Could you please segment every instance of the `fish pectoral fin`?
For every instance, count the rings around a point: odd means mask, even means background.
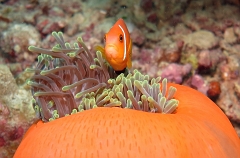
[[[130,69],[132,66],[132,62],[130,57],[127,62],[127,67]]]
[[[127,63],[127,67],[130,69],[132,66],[132,42],[130,38],[130,42],[128,52],[129,54]]]
[[[101,52],[104,59],[106,59],[105,53],[105,49],[101,46],[98,45],[93,48],[97,51],[100,51]]]

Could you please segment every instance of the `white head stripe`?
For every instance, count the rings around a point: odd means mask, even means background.
[[[118,25],[122,31],[123,32],[124,40],[124,55],[123,60],[125,60],[126,56],[126,37],[125,33],[123,29],[120,25]]]

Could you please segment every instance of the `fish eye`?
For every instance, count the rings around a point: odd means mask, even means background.
[[[123,37],[122,34],[120,34],[119,39],[120,43],[121,42],[123,41]]]

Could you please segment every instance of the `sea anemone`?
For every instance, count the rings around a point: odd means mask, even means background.
[[[35,53],[39,53],[38,60],[38,66],[34,69],[29,69],[26,71],[34,71],[35,74],[28,83],[28,84],[32,86],[32,91],[34,95],[35,101],[35,105],[34,107],[37,112],[44,121],[47,121],[61,117],[72,113],[74,109],[77,109],[79,104],[82,100],[82,97],[79,96],[89,92],[94,92],[98,90],[103,87],[106,87],[107,80],[110,78],[107,67],[103,62],[103,60],[99,53],[95,60],[89,51],[80,38],[78,39],[78,43],[74,43],[74,47],[72,48],[69,43],[65,43],[63,39],[63,35],[60,31],[59,33],[53,32],[52,34],[55,38],[58,44],[50,50],[39,48],[32,46],[29,47],[29,50]],[[74,84],[75,88],[67,89],[66,86]]]
[[[61,32],[53,32],[52,34],[59,43],[50,50],[30,46],[29,50],[35,53],[39,53],[38,60],[38,66],[34,69],[29,69],[26,71],[34,71],[35,74],[28,83],[32,88],[34,99],[34,108],[43,121],[50,121],[68,115],[85,110],[91,109],[97,107],[119,107],[154,112],[170,113],[174,111],[178,105],[178,101],[172,98],[176,90],[174,87],[170,87],[168,97],[166,86],[167,82],[166,78],[162,80],[163,90],[161,93],[159,83],[161,79],[160,77],[149,81],[149,76],[143,75],[139,72],[136,69],[133,74],[128,74],[125,78],[124,74],[120,74],[117,78],[113,70],[105,61],[102,56],[101,52],[97,51],[96,58],[94,58],[83,42],[81,38],[78,38],[78,43],[74,43],[74,47],[71,47],[69,43],[65,43]]]
[[[181,158],[204,157],[240,157],[240,146],[239,139],[234,129],[225,114],[207,97],[201,93],[189,87],[168,83],[166,79],[157,78],[150,80],[147,75],[143,75],[139,72],[135,70],[132,75],[130,72],[126,77],[122,74],[116,77],[112,78],[107,63],[106,65],[99,51],[95,60],[91,57],[87,62],[88,51],[84,46],[81,40],[78,40],[79,44],[74,47],[78,49],[65,48],[61,38],[61,47],[58,45],[49,51],[33,47],[29,47],[31,51],[42,53],[43,58],[35,71],[38,77],[34,77],[29,83],[33,88],[34,95],[41,117],[45,120],[55,120],[45,123],[41,120],[31,126],[24,137],[13,158],[26,158],[55,157],[62,158],[69,157],[73,158],[82,157],[88,158],[109,157],[136,157],[140,158],[175,157]],[[77,75],[78,72],[82,72],[86,78]],[[57,41],[62,37],[58,36]],[[46,76],[51,79],[45,79]],[[64,69],[67,65],[69,68]],[[43,86],[47,89],[40,88]]]

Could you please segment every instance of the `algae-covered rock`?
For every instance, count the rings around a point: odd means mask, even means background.
[[[15,80],[8,67],[4,65],[0,65],[0,90],[1,88],[0,93],[1,98],[4,95],[8,95],[15,92],[18,88],[16,84]]]
[[[17,85],[15,80],[9,69],[6,65],[0,65],[0,157],[5,157],[13,155],[23,136],[26,131],[35,119],[35,112],[32,105],[32,96],[30,90],[25,89],[24,87],[20,87]]]
[[[185,46],[194,47],[194,46],[198,48],[199,49],[208,49],[212,48],[218,44],[218,38],[216,37],[215,36],[212,32],[205,30],[200,30],[198,31],[197,31],[193,33],[189,34],[184,37],[184,42]]]

